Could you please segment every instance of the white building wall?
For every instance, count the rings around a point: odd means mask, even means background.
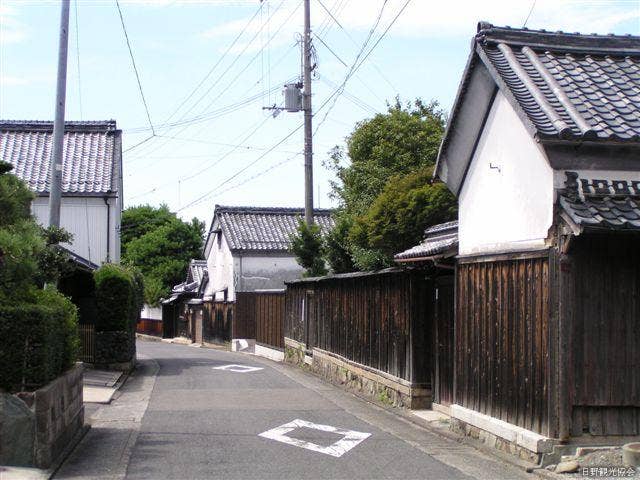
[[[285,287],[284,282],[296,279],[301,278],[303,270],[292,256],[288,255],[280,256],[243,256],[239,258],[240,266],[239,271],[238,291],[251,291],[263,289],[281,289]]]
[[[119,207],[114,199],[109,199],[109,222],[107,222],[107,207],[102,197],[62,197],[60,221],[61,226],[74,236],[72,244],[65,246],[78,255],[99,265],[107,261],[116,262],[120,261],[120,239],[119,235],[120,217]],[[49,197],[36,197],[32,202],[31,211],[40,225],[47,225],[49,216]],[[109,246],[110,256],[107,255],[107,227],[109,231]]]
[[[461,255],[524,250],[543,246],[553,219],[554,189],[554,174],[541,147],[534,141],[505,97],[499,91],[493,104],[459,196],[459,251]]]
[[[227,299],[230,301],[235,300],[234,261],[227,242],[223,235],[219,247],[217,238],[212,237],[207,259],[208,274],[209,280],[204,294],[205,298],[223,300],[223,290],[228,288]]]

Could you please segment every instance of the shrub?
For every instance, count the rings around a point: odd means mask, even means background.
[[[77,311],[71,301],[52,289],[32,292],[38,303],[30,303],[0,306],[0,362],[9,368],[0,368],[0,388],[12,392],[37,389],[49,382],[71,367],[76,359],[79,344],[77,330]]]
[[[105,264],[94,273],[94,277],[96,288],[97,315],[96,320],[96,331],[100,332],[111,331],[128,331],[134,326],[143,303],[143,284],[141,276],[138,272],[119,265],[111,264]]]

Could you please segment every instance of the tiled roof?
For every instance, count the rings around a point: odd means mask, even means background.
[[[290,245],[290,236],[295,233],[298,225],[298,219],[304,218],[304,210],[297,208],[236,207],[222,206],[216,205],[214,216],[218,218],[219,223],[231,251],[254,251],[287,252]],[[326,209],[314,209],[314,220],[321,228],[322,233],[325,234],[333,228],[334,224],[331,214],[332,210]]]
[[[394,256],[395,260],[399,262],[437,256],[452,256],[457,253],[458,241],[458,221],[452,221],[431,227],[425,230],[424,235],[424,239],[420,244],[409,249]]]
[[[564,191],[559,195],[559,202],[561,206],[573,222],[582,228],[604,230],[635,230],[640,231],[640,181],[631,181],[621,180],[611,181],[592,179],[579,179],[577,172],[565,172],[566,178]]]
[[[176,300],[180,295],[193,294],[199,295],[203,290],[203,288],[208,280],[208,269],[206,260],[198,260],[192,259],[189,265],[185,282],[175,285],[172,290],[172,298]]]
[[[477,51],[503,92],[511,95],[531,123],[538,136],[543,139],[555,139],[640,142],[640,36],[586,35],[494,27],[482,22],[475,38]]]
[[[199,285],[202,281],[208,274],[207,260],[191,260],[187,276],[187,282],[198,282]]]
[[[63,155],[62,192],[74,194],[101,194],[118,191],[118,173],[120,154],[116,140],[120,132],[116,127],[116,121],[65,122],[65,129]],[[49,168],[52,145],[53,129],[53,122],[33,121],[16,121],[0,120],[0,160],[10,163],[14,165],[13,173],[28,184],[29,188],[38,193],[49,192]]]

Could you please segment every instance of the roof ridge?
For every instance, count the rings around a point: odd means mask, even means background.
[[[304,214],[304,207],[268,207],[246,206],[237,206],[215,205],[214,209],[216,213],[223,213],[227,212],[234,213],[266,213],[270,214],[287,213],[297,213]],[[332,213],[334,209],[313,208],[314,215],[323,215]]]
[[[488,22],[478,22],[475,40],[479,43],[507,43],[511,45],[526,45],[532,48],[547,48],[558,51],[584,51],[592,53],[606,53],[622,55],[640,55],[640,36],[629,34],[622,35],[589,33],[556,31],[550,31],[543,29],[514,28],[507,26],[501,27],[495,26]]]
[[[0,130],[7,131],[53,131],[53,126],[54,122],[49,120],[6,120],[0,119]],[[104,131],[104,130],[113,131],[117,130],[116,120],[109,120],[65,121],[65,132]]]

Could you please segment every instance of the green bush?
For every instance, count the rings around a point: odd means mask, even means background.
[[[0,389],[13,392],[37,389],[54,379],[75,364],[78,350],[77,311],[71,301],[53,289],[33,292],[38,302],[12,305],[0,305],[0,362],[9,368],[0,368]]]
[[[94,278],[96,286],[96,298],[97,308],[96,331],[127,331],[130,325],[131,311],[135,301],[134,296],[133,277],[127,269],[121,266],[113,264],[106,264],[94,272]]]
[[[96,331],[100,332],[111,331],[127,331],[134,327],[144,302],[144,286],[141,273],[136,269],[113,264],[105,264],[94,273],[94,277],[96,288],[97,315],[96,320]]]

